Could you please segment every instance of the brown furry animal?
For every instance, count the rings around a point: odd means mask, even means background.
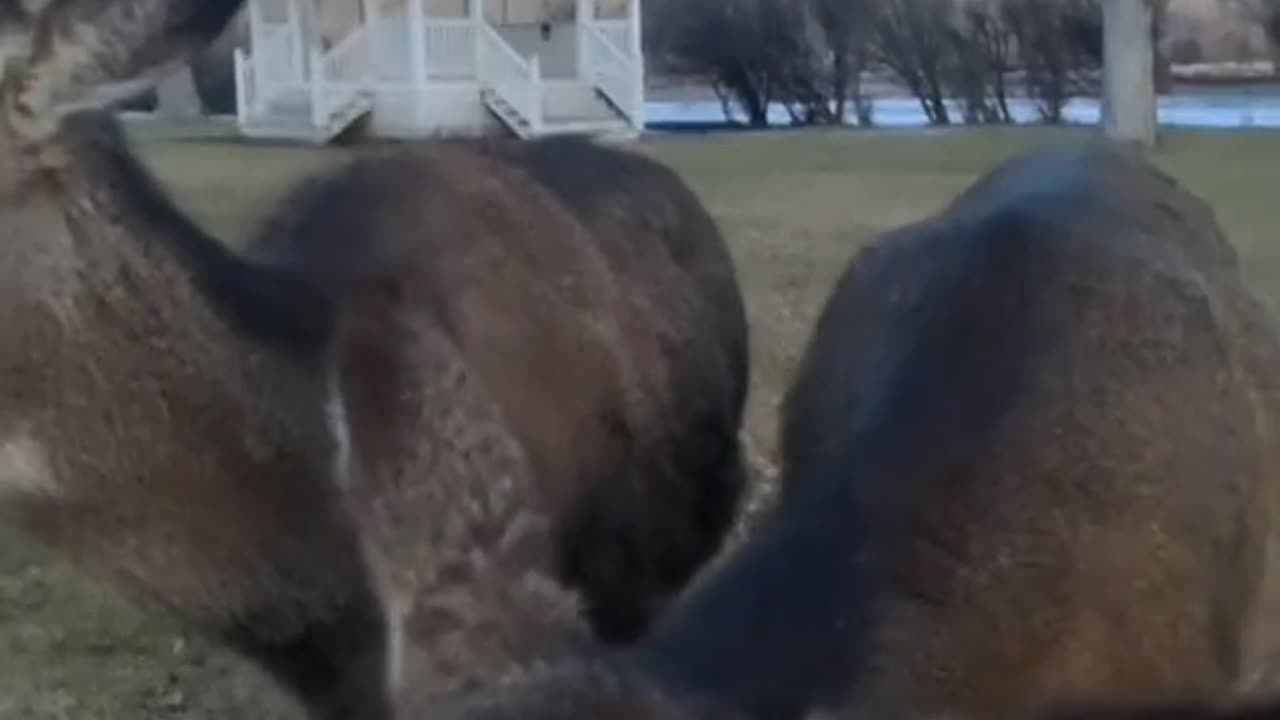
[[[650,393],[651,416],[649,444],[659,450],[642,459],[656,466],[632,470],[638,476],[671,477],[669,488],[650,487],[631,508],[652,504],[652,512],[634,515],[664,525],[628,530],[629,539],[607,529],[614,520],[607,513],[580,511],[563,528],[561,562],[569,585],[586,588],[595,629],[609,641],[632,641],[641,635],[667,598],[684,586],[689,577],[717,549],[734,517],[746,473],[735,431],[740,425],[747,390],[748,356],[745,312],[731,257],[715,223],[695,195],[674,171],[639,154],[606,147],[579,136],[555,136],[534,142],[489,142],[481,147],[531,174],[583,223],[615,274],[629,320],[625,332],[634,358],[648,358],[637,365],[641,371],[671,368],[665,377],[655,376],[648,383],[670,383],[663,396]],[[653,559],[643,567],[617,555],[625,549],[636,557]],[[669,503],[685,509],[685,519],[662,517],[671,511]],[[654,540],[665,546],[660,553],[643,549]],[[702,479],[693,485],[674,481],[681,476]],[[601,536],[616,536],[621,543],[600,544]],[[612,502],[602,497],[584,504]]]
[[[1280,717],[1280,697],[1270,696],[1246,699],[1232,698],[1226,701],[1220,699],[1215,701],[1205,700],[1166,701],[1161,703],[1141,704],[1134,703],[1109,705],[1087,704],[1075,707],[1054,708],[1035,714],[1033,720],[1275,720]],[[964,720],[957,718],[938,718],[935,720]]]
[[[671,609],[637,647],[526,672],[448,708],[409,709],[405,717],[544,720],[579,718],[783,720],[816,711],[822,716],[895,720],[935,716],[1015,717],[1074,703],[1146,704],[1184,696],[1226,697],[1241,677],[1242,636],[1258,598],[1275,489],[1280,403],[1269,379],[1280,375],[1275,329],[1241,279],[1234,253],[1205,205],[1157,170],[1119,149],[1036,151],[997,168],[935,216],[882,237],[852,263],[824,309],[786,404],[783,433],[785,492],[750,541]]]
[[[177,3],[92,3],[68,0],[3,30],[9,59],[0,99],[0,187],[0,324],[7,330],[0,357],[0,517],[142,602],[171,610],[191,627],[219,638],[253,659],[307,701],[318,717],[385,717],[385,623],[342,492],[333,477],[338,442],[325,416],[329,372],[323,359],[332,335],[331,300],[298,277],[241,262],[181,214],[130,154],[115,124],[108,117],[64,116],[68,109],[101,101],[100,93],[196,50],[199,38],[215,36],[237,3]],[[30,88],[45,88],[52,104],[22,104]],[[52,136],[25,134],[30,127],[58,127]]]
[[[478,142],[425,143],[368,156],[300,191],[251,251],[258,261],[296,269],[343,300],[339,366],[359,476],[353,485],[394,614],[408,615],[423,667],[413,668],[416,692],[449,693],[526,663],[580,652],[594,640],[630,642],[715,551],[729,528],[744,482],[737,434],[748,382],[745,314],[729,256],[714,222],[678,177],[650,160],[583,141],[557,140],[520,146]]]
[[[1280,696],[1273,694],[1246,696],[1233,694],[1227,697],[1175,695],[1168,699],[1152,702],[1107,703],[1099,701],[1052,705],[1028,715],[1021,716],[1023,720],[1274,720],[1280,717]],[[933,715],[921,720],[998,720],[992,716],[980,716],[952,712]]]
[[[577,652],[596,639],[578,607],[580,589],[599,635],[616,641],[633,637],[717,545],[733,512],[742,482],[736,440],[746,382],[745,321],[719,233],[682,184],[653,185],[631,205],[611,195],[612,210],[650,217],[653,233],[674,232],[691,258],[721,257],[721,266],[666,257],[665,239],[632,229],[630,236],[600,236],[527,170],[464,148],[421,149],[400,159],[364,161],[304,192],[251,261],[231,254],[179,212],[132,155],[113,120],[68,112],[103,103],[218,33],[190,2],[57,0],[3,27],[10,58],[0,99],[0,315],[8,336],[0,351],[0,517],[145,602],[169,609],[190,626],[222,639],[273,674],[319,718],[384,718],[402,649],[401,616],[411,609],[431,676],[460,684],[528,659]],[[370,532],[358,532],[350,512],[352,498]]]

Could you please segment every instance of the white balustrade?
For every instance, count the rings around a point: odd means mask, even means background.
[[[637,86],[639,74],[637,70],[637,60],[631,57],[624,49],[626,45],[618,45],[597,23],[587,30],[588,54],[591,60],[590,72],[592,81],[622,112],[630,120],[636,118],[642,109],[638,107],[639,97]]]
[[[527,61],[491,26],[484,24],[480,28],[479,76],[483,85],[508,104],[527,121],[535,132],[541,129],[543,118],[542,82],[540,64],[537,56]]]
[[[236,97],[236,109],[237,121],[242,126],[247,123],[252,112],[257,109],[258,95],[253,66],[247,59],[243,50],[238,47],[233,51]]]
[[[477,76],[476,29],[469,19],[427,20],[425,25],[426,62],[429,74],[436,77],[457,78],[473,78]]]
[[[326,127],[335,115],[352,103],[367,87],[371,77],[369,34],[366,27],[362,26],[357,28],[339,43],[326,51],[314,50],[312,65],[315,75],[311,84],[313,121],[317,127]]]
[[[598,19],[590,24],[603,35],[619,49],[624,51],[630,46],[630,29],[627,19]]]

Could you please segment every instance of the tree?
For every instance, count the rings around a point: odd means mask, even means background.
[[[950,29],[950,58],[944,82],[964,105],[965,122],[972,123],[1012,122],[1013,118],[1008,105],[1007,84],[1013,61],[1013,34],[1001,16],[998,0],[961,0],[958,13]]]
[[[674,70],[706,79],[720,98],[727,112],[735,102],[752,126],[767,126],[769,104],[779,101],[790,111],[794,122],[821,122],[831,113],[826,104],[827,93],[820,87],[816,46],[808,22],[806,8],[788,0],[666,0],[653,18],[655,42],[660,53]]]
[[[1245,0],[1245,9],[1247,13],[1257,24],[1262,30],[1271,48],[1273,56],[1277,61],[1276,71],[1280,74],[1280,0]]]
[[[1152,5],[1148,0],[1107,0],[1104,11],[1104,73],[1103,124],[1108,137],[1151,147],[1156,141],[1156,124]]]
[[[830,63],[828,78],[834,117],[837,122],[844,122],[847,106],[852,103],[858,122],[863,125],[870,125],[872,120],[872,106],[862,91],[861,79],[871,60],[871,40],[874,29],[874,0],[810,0],[813,18],[822,36]]]
[[[1102,15],[1098,0],[1004,0],[1002,16],[1015,39],[1019,61],[1024,70],[1027,94],[1036,102],[1038,113],[1045,122],[1058,123],[1063,121],[1063,111],[1070,98],[1092,92],[1097,86],[1095,75],[1102,62]]]
[[[954,0],[879,0],[875,23],[874,48],[875,58],[895,75],[919,101],[931,125],[950,125],[950,114],[945,101],[944,74],[947,68],[949,47],[952,41],[950,20],[955,10]]]

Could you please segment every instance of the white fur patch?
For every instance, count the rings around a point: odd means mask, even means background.
[[[367,535],[363,540],[363,550],[371,571],[375,591],[381,603],[385,624],[385,687],[390,698],[396,699],[401,696],[405,672],[405,657],[408,650],[406,632],[406,627],[414,605],[412,597],[398,591],[393,582],[387,558]]]
[[[390,695],[394,698],[400,695],[403,685],[406,644],[406,627],[412,606],[397,597],[395,593],[389,593],[385,600],[384,610],[387,623],[387,684]]]
[[[51,465],[47,451],[44,446],[25,434],[7,437],[0,445],[0,500],[7,496],[58,495],[62,491]]]
[[[350,430],[344,398],[336,370],[329,373],[327,399],[325,405],[326,422],[334,444],[333,468],[334,480],[341,490],[351,490],[352,476],[352,459]]]

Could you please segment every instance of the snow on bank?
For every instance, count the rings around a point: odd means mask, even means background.
[[[1221,94],[1209,93],[1197,94],[1187,93],[1160,97],[1158,103],[1158,120],[1161,125],[1212,128],[1280,128],[1280,96],[1273,95]],[[647,123],[675,128],[681,125],[714,125],[725,121],[720,104],[714,101],[692,100],[688,101],[650,101],[646,103]],[[908,97],[876,98],[874,117],[876,126],[895,128],[926,127],[928,122],[917,100]],[[1079,124],[1096,124],[1100,122],[1100,102],[1095,98],[1079,98],[1071,100],[1063,110],[1067,122]],[[1025,98],[1011,98],[1008,102],[1016,123],[1035,123],[1040,121],[1033,102]],[[772,104],[768,110],[771,125],[786,126],[791,121],[782,104]],[[954,121],[962,116],[958,103],[951,101],[948,105]],[[742,121],[746,118],[735,112],[735,120]],[[850,115],[849,124],[856,124],[856,120]]]

